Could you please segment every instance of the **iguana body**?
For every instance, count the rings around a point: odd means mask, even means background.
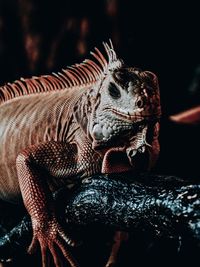
[[[29,250],[33,252],[38,242],[40,243],[44,267],[47,263],[47,249],[52,253],[55,265],[59,267],[59,258],[56,251],[58,247],[73,266],[77,266],[67,251],[65,242],[71,243],[56,219],[53,200],[51,193],[55,188],[63,186],[71,186],[85,177],[100,172],[121,172],[126,170],[137,169],[137,164],[142,160],[137,159],[139,152],[148,151],[148,165],[152,165],[159,152],[158,135],[158,124],[155,120],[160,117],[160,107],[158,86],[156,76],[149,72],[143,72],[136,69],[125,67],[122,61],[117,58],[112,46],[104,45],[108,58],[108,62],[98,50],[93,54],[97,62],[89,60],[65,70],[61,73],[17,81],[12,84],[8,84],[0,88],[0,198],[9,201],[18,201],[21,195],[32,220],[34,237]]]
[[[54,91],[50,93],[42,93],[19,97],[4,103],[0,106],[1,116],[1,136],[0,140],[1,162],[0,169],[1,176],[0,197],[5,200],[15,201],[20,195],[20,190],[16,173],[16,159],[19,153],[33,146],[38,147],[44,144],[47,155],[42,156],[44,162],[41,162],[42,166],[48,169],[48,173],[53,176],[59,176],[62,180],[64,172],[59,174],[53,173],[63,168],[67,172],[63,177],[69,177],[84,173],[89,176],[93,171],[100,171],[101,167],[100,162],[94,162],[92,167],[92,160],[94,153],[99,158],[98,154],[93,151],[91,147],[91,142],[89,142],[82,132],[82,130],[73,119],[73,112],[74,101],[77,100],[77,94],[80,94],[81,89],[77,89],[72,92],[68,91]],[[60,165],[54,170],[49,170],[47,164],[52,159],[54,163]],[[70,157],[67,161],[62,163],[58,162],[58,156],[64,161],[64,155],[69,152]],[[84,163],[84,157],[81,146],[87,146],[88,151]],[[55,156],[57,148],[59,155]],[[66,168],[69,162],[72,165]],[[87,162],[91,164],[88,169]],[[56,182],[60,183],[59,178]],[[40,164],[39,158],[37,163]],[[80,164],[79,168],[76,164]]]

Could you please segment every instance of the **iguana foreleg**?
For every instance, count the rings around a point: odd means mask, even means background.
[[[24,203],[31,217],[33,229],[33,238],[28,251],[33,254],[39,242],[41,248],[42,262],[42,266],[48,266],[49,250],[56,266],[60,266],[60,259],[57,250],[59,249],[73,267],[77,266],[77,264],[70,254],[67,248],[67,243],[70,245],[74,245],[70,238],[66,234],[57,220],[53,198],[48,184],[47,177],[52,177],[62,183],[62,179],[68,175],[76,172],[76,155],[77,149],[75,144],[69,145],[53,142],[49,142],[36,147],[34,146],[22,152],[17,158],[17,165],[18,177]],[[69,161],[69,155],[70,157],[70,164]]]

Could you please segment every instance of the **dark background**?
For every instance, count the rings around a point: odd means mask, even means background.
[[[176,3],[168,1],[157,3],[153,1],[113,0],[91,1],[59,0],[55,1],[47,0],[0,0],[0,78],[1,84],[22,77],[27,77],[33,75],[39,75],[59,70],[64,67],[80,61],[89,55],[89,51],[95,46],[101,48],[101,43],[111,38],[119,55],[130,65],[154,71],[159,77],[163,109],[164,114],[169,114],[181,110],[188,105],[188,94],[187,90],[192,80],[194,72],[199,63],[199,22],[198,6],[191,1]]]
[[[172,122],[168,119],[170,115],[200,104],[200,88],[196,73],[200,64],[199,51],[200,44],[199,37],[200,18],[198,5],[190,1],[156,1],[110,0],[94,1],[59,0],[55,1],[45,0],[0,0],[0,83],[11,82],[21,77],[29,77],[33,75],[40,75],[57,71],[72,64],[80,62],[89,56],[89,51],[96,46],[101,49],[103,41],[107,41],[111,38],[118,55],[122,57],[127,64],[155,72],[159,78],[163,116],[161,120],[161,132],[160,136],[161,150],[160,158],[154,170],[157,173],[176,175],[186,179],[199,181],[199,147],[200,130],[199,125],[179,125]],[[161,259],[159,263],[163,265],[162,255],[166,258],[166,250],[169,250],[169,264],[173,263],[172,258],[173,254],[177,252],[176,245],[172,246],[165,241],[160,243],[149,253],[154,258],[161,252]],[[137,259],[147,255],[138,249],[138,238],[136,243],[132,242],[133,248],[125,247],[130,250],[128,259],[132,260],[133,251],[136,251]]]

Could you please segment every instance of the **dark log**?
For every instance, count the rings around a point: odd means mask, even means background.
[[[87,239],[90,229],[104,227],[104,229],[121,230],[131,233],[145,233],[154,237],[169,237],[178,238],[186,236],[192,238],[198,242],[200,238],[200,185],[192,184],[188,184],[180,179],[172,176],[160,176],[156,175],[146,176],[145,175],[138,177],[137,181],[133,180],[129,174],[114,174],[112,175],[99,175],[83,180],[82,184],[69,193],[64,190],[59,191],[55,195],[56,202],[58,207],[58,213],[61,218],[66,218],[65,223],[67,223],[66,228],[71,229],[72,233],[79,233],[81,238]],[[0,257],[5,260],[14,257],[14,255],[25,252],[30,242],[32,232],[30,218],[26,215],[20,223],[0,239]]]

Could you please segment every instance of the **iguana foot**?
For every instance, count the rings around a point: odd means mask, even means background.
[[[61,262],[59,250],[67,260],[70,263],[71,267],[78,267],[78,265],[76,261],[72,256],[67,245],[71,246],[75,246],[76,245],[74,241],[66,235],[64,231],[55,218],[46,222],[38,225],[33,223],[33,238],[31,244],[28,249],[28,253],[32,254],[36,251],[38,244],[39,243],[41,250],[42,263],[42,267],[48,267],[49,265],[50,259],[50,255],[52,256],[54,263],[56,267],[60,267],[63,266],[62,262]]]

